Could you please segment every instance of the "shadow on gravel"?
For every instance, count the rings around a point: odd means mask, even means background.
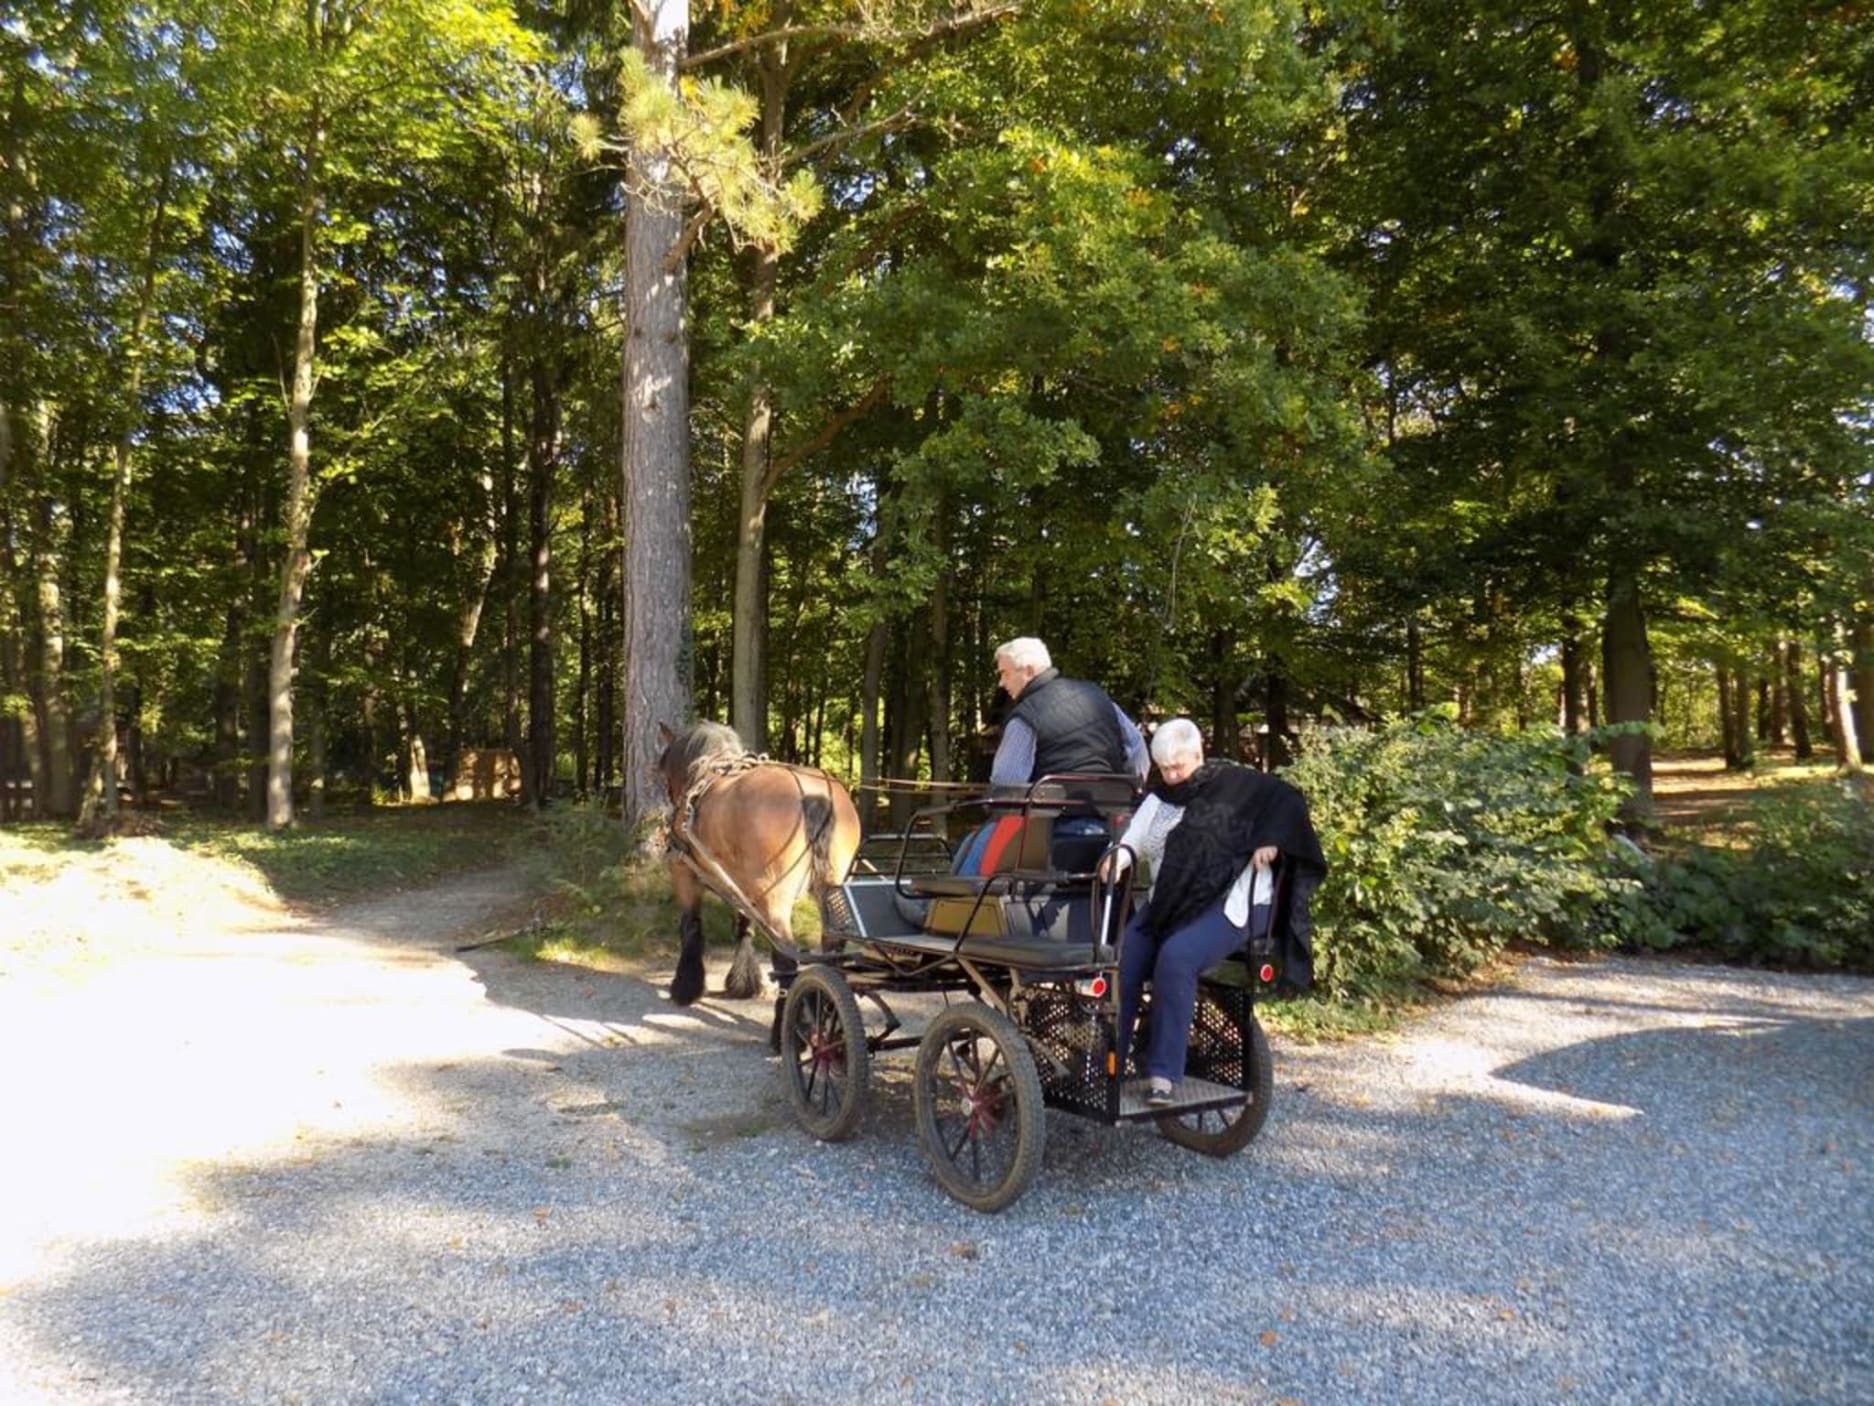
[[[1497,1079],[1577,1100],[1640,1111],[1657,1122],[1702,1122],[1709,1126],[1785,1113],[1874,1112],[1874,1020],[1734,1018],[1705,1026],[1646,1030],[1578,1043],[1494,1070]]]
[[[1801,1019],[1749,1002],[1714,1002],[1713,1023],[1624,1033],[1412,1085],[1426,1070],[1374,1047],[1338,1050],[1314,1066],[1279,1055],[1276,1108],[1262,1140],[1228,1162],[1183,1153],[1145,1129],[1109,1130],[1052,1114],[1036,1186],[1002,1217],[979,1217],[946,1200],[926,1173],[911,1125],[906,1057],[875,1065],[874,1104],[852,1142],[821,1146],[793,1127],[765,1052],[768,1000],[674,1008],[650,981],[534,964],[491,950],[461,956],[498,1010],[476,1054],[403,1061],[378,1070],[413,1112],[389,1135],[323,1139],[261,1160],[200,1166],[185,1178],[194,1206],[184,1229],[69,1244],[45,1275],[11,1288],[0,1308],[32,1336],[34,1361],[63,1365],[79,1399],[224,1401],[1001,1400],[1864,1400],[1866,1210],[1874,1019]]]

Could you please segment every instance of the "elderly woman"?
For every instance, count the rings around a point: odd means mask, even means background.
[[[1120,841],[1127,849],[1150,860],[1153,876],[1151,899],[1128,923],[1120,950],[1118,1066],[1125,1069],[1144,983],[1149,978],[1154,992],[1149,1037],[1140,1066],[1148,1080],[1147,1103],[1169,1106],[1184,1071],[1200,973],[1277,923],[1287,985],[1305,988],[1309,979],[1307,896],[1326,872],[1325,861],[1301,793],[1285,781],[1228,761],[1205,761],[1201,734],[1191,721],[1179,717],[1159,727],[1150,748],[1159,775]],[[1272,867],[1279,857],[1297,869],[1284,914],[1272,914]],[[1117,856],[1122,870],[1130,858],[1122,849]]]

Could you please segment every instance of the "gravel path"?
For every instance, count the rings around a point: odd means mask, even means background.
[[[496,951],[454,952],[519,900],[511,877],[497,874],[426,893],[142,954],[71,988],[0,979],[0,1400],[15,1402],[855,1401],[978,1402],[1869,1402],[1874,1394],[1874,984],[1618,959],[1585,966],[1530,960],[1500,987],[1444,1007],[1389,1040],[1277,1049],[1276,1108],[1259,1142],[1226,1163],[1181,1152],[1145,1129],[1109,1130],[1050,1114],[1045,1164],[1031,1192],[1002,1216],[977,1216],[943,1197],[925,1172],[911,1127],[905,1058],[883,1060],[875,1105],[853,1143],[818,1146],[789,1124],[765,1050],[765,1002],[668,1008],[653,982],[523,964]]]

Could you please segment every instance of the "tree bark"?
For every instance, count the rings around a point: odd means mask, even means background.
[[[1741,669],[1734,676],[1734,702],[1733,713],[1737,745],[1737,764],[1742,770],[1753,766],[1756,758],[1755,737],[1751,705],[1752,686],[1748,673]]]
[[[1834,626],[1835,654],[1828,662],[1829,716],[1838,766],[1849,772],[1860,772],[1863,761],[1851,688],[1850,656],[1847,645],[1847,633],[1839,622]]]
[[[65,612],[60,583],[58,526],[54,519],[50,491],[42,483],[34,504],[33,564],[36,613],[34,623],[38,666],[28,680],[39,746],[42,781],[35,783],[35,813],[38,818],[73,819],[78,797],[71,748],[71,720],[65,680]],[[37,443],[48,447],[52,440],[50,409],[42,405],[36,417]]]
[[[1651,682],[1651,656],[1637,573],[1628,565],[1610,572],[1603,629],[1603,672],[1608,720],[1612,726],[1650,722]],[[1645,823],[1652,815],[1652,785],[1650,739],[1643,729],[1611,738],[1609,750],[1614,770],[1630,777],[1635,791],[1623,808],[1623,818],[1630,823]]]
[[[557,381],[546,347],[537,345],[532,356],[532,420],[529,447],[529,511],[531,570],[529,594],[529,679],[527,801],[537,810],[550,802],[556,771],[556,734],[551,576],[551,502],[560,446],[560,402]],[[536,288],[537,311],[545,324],[548,290],[541,279]],[[543,325],[538,335],[550,335]]]
[[[1785,645],[1783,664],[1789,721],[1795,761],[1807,761],[1813,757],[1813,743],[1809,729],[1805,679],[1800,645],[1792,640]]]
[[[1733,709],[1733,696],[1731,675],[1727,669],[1721,666],[1714,671],[1720,722],[1722,756],[1726,769],[1736,769],[1739,759],[1739,751],[1736,720]]]
[[[1561,643],[1562,687],[1562,721],[1565,734],[1570,737],[1579,736],[1585,729],[1586,724],[1583,631],[1581,619],[1572,609],[1563,615],[1563,635]]]
[[[1856,621],[1851,635],[1852,655],[1850,675],[1855,695],[1852,714],[1863,759],[1874,742],[1874,624],[1864,615]]]
[[[654,823],[668,804],[653,769],[663,749],[658,728],[686,726],[691,715],[689,393],[681,187],[668,151],[634,146],[628,163],[626,244],[626,346],[622,393],[623,425],[624,572],[622,613],[624,644],[623,819],[640,854],[661,850]],[[652,76],[674,87],[688,31],[688,0],[644,0],[636,7],[637,42]]]
[[[313,98],[299,204],[300,226],[299,302],[292,388],[288,409],[289,439],[287,494],[283,512],[284,544],[268,676],[269,711],[266,822],[270,831],[286,828],[293,822],[293,696],[294,654],[300,605],[310,565],[309,536],[313,499],[310,471],[310,408],[313,396],[318,308],[317,221],[321,205],[319,160],[323,137],[323,114],[319,98]]]
[[[143,277],[128,343],[123,424],[114,446],[114,471],[107,540],[100,647],[99,723],[93,781],[85,801],[86,821],[98,814],[113,822],[118,814],[115,681],[118,665],[117,635],[121,589],[122,551],[135,433],[141,419],[140,399],[143,371],[143,343],[154,303],[157,268],[170,175],[166,169],[159,184],[144,251]]]
[[[1788,743],[1788,690],[1784,667],[1784,644],[1780,642],[1772,646],[1767,684],[1769,692],[1769,744],[1780,747]]]
[[[616,590],[617,539],[619,524],[616,492],[610,487],[602,494],[604,505],[604,535],[598,558],[596,593],[598,609],[598,648],[595,763],[593,785],[602,802],[607,801],[615,773],[617,750],[617,725],[616,696],[618,672],[618,600]]]

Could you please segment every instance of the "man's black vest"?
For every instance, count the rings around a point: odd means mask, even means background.
[[[1043,776],[1076,773],[1128,772],[1126,744],[1112,701],[1096,684],[1061,677],[1052,667],[1034,677],[1023,689],[1007,716],[1024,720],[1035,733],[1035,767],[1028,778],[1031,782]]]

